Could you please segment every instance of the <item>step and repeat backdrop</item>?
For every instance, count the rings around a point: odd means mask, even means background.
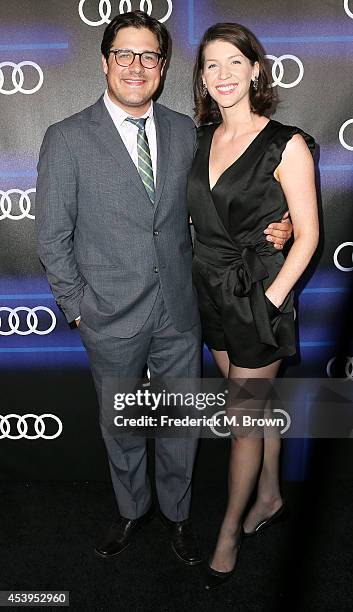
[[[296,308],[299,322],[299,356],[288,363],[283,376],[353,379],[350,303],[353,268],[352,196],[353,174],[353,91],[351,74],[353,43],[353,0],[324,1],[292,0],[282,4],[272,0],[262,3],[251,0],[28,0],[0,1],[0,323],[1,408],[0,413],[0,477],[13,479],[48,478],[86,479],[106,476],[104,455],[98,427],[94,391],[88,368],[88,361],[77,330],[70,329],[54,300],[37,256],[34,231],[36,167],[40,145],[47,126],[95,102],[105,89],[99,49],[104,28],[116,14],[138,9],[148,12],[165,24],[173,37],[172,56],[160,101],[173,109],[193,115],[191,76],[194,57],[199,40],[206,28],[219,21],[237,21],[253,30],[265,47],[272,70],[273,87],[277,88],[280,100],[274,119],[299,126],[314,136],[318,144],[317,178],[322,224],[322,240],[313,264],[298,288]],[[304,477],[308,446],[305,441],[287,441],[285,474],[289,478]],[[204,349],[204,369],[208,376],[217,375],[209,353]]]

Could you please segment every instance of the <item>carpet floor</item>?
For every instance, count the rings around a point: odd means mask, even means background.
[[[203,589],[202,568],[185,566],[173,555],[167,533],[157,517],[137,535],[135,540],[121,556],[112,561],[102,560],[94,556],[93,549],[114,517],[115,505],[110,482],[42,482],[20,483],[1,482],[0,565],[0,590],[70,590],[70,609],[76,611],[177,612],[191,609],[196,611],[279,612],[290,610],[330,612],[351,612],[353,605],[352,587],[353,549],[352,515],[353,501],[352,479],[336,478],[331,474],[319,478],[317,469],[306,482],[283,482],[283,493],[290,507],[290,515],[286,521],[275,525],[255,537],[245,540],[241,550],[237,570],[232,580],[217,591],[208,592]],[[205,559],[212,549],[225,505],[227,447],[217,445],[217,440],[201,444],[194,480],[192,519]],[[212,452],[217,459],[212,463]]]

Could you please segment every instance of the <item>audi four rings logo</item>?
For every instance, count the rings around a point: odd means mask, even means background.
[[[352,145],[348,145],[344,139],[344,132],[347,126],[353,124],[353,119],[349,119],[345,122],[344,122],[339,131],[339,139],[342,146],[348,150],[353,151],[353,147]]]
[[[349,246],[352,251],[352,264],[353,262],[353,242],[348,241],[341,244],[337,247],[334,253],[333,260],[335,265],[340,271],[345,272],[351,272],[353,271],[353,267],[346,267],[339,263],[338,258],[339,254],[341,250]]]
[[[349,0],[344,0],[344,9],[347,15],[352,19],[353,19],[353,13],[349,8]]]
[[[346,375],[346,380],[353,380],[353,357],[347,355],[344,369],[345,377]],[[327,375],[327,376],[331,378],[333,377],[332,372],[332,367],[337,358],[338,357],[333,357],[328,361],[326,369]]]
[[[270,59],[274,62],[272,66],[272,75],[273,79],[272,87],[277,85],[283,88],[290,88],[294,87],[299,84],[302,79],[304,75],[304,67],[302,62],[297,56],[290,54],[285,54],[278,57],[269,54],[265,56]],[[298,66],[299,72],[297,79],[292,82],[288,83],[283,82],[284,72],[283,60],[291,60],[295,62]]]
[[[84,13],[84,7],[86,0],[80,0],[78,8],[79,16],[83,22],[90,26],[99,26],[103,24],[109,24],[111,20],[110,19],[112,12],[112,7],[111,0],[99,0],[98,9],[100,20],[93,21],[87,18]],[[132,5],[131,0],[120,0],[119,2],[118,9],[120,14],[132,11]],[[152,0],[140,0],[139,9],[151,15],[153,9]],[[159,20],[162,24],[167,21],[171,15],[173,10],[173,5],[172,0],[167,0],[167,13]]]
[[[25,336],[33,333],[37,335],[46,335],[52,332],[56,325],[56,317],[53,311],[45,306],[37,306],[33,308],[22,306],[13,309],[4,306],[0,308],[0,335],[7,336],[14,334]],[[50,317],[48,322],[48,316],[45,316],[46,323],[50,325],[46,328],[42,329],[38,329],[39,321],[37,314],[40,311],[45,312]],[[25,323],[28,329],[20,330],[21,319],[18,313],[22,311],[27,313]],[[7,323],[4,322],[5,317],[1,315],[3,311],[7,313]]]
[[[30,219],[35,219],[34,215],[30,213],[31,207],[31,203],[30,194],[35,193],[36,189],[32,188],[25,191],[18,189],[12,189],[5,192],[0,189],[0,221],[6,218],[13,220],[20,220],[26,217]],[[11,197],[12,194],[16,194],[20,195],[18,204],[19,210],[19,214],[13,214],[13,203]]]
[[[44,78],[43,72],[40,66],[34,62],[30,61],[23,61],[17,64],[10,61],[0,63],[0,93],[7,95],[11,95],[19,92],[25,94],[33,94],[39,90],[43,84]],[[38,82],[32,89],[23,87],[25,80],[25,75],[22,68],[26,66],[31,66],[38,72]],[[12,82],[13,88],[9,89],[4,89],[5,77],[3,69],[5,67],[12,67]]]
[[[60,419],[56,415],[50,414],[37,415],[33,414],[18,415],[18,414],[13,413],[5,416],[0,415],[0,440],[5,438],[13,440],[17,440],[22,438],[34,440],[40,438],[48,440],[58,438],[63,430],[63,425]],[[56,425],[55,429],[57,429],[56,433],[45,434],[47,427],[45,420],[50,422],[50,420],[54,421]],[[34,433],[28,435],[29,425],[28,420],[33,420]],[[14,426],[16,424],[17,433],[13,434],[11,432],[11,419]],[[53,429],[51,425],[49,429]]]

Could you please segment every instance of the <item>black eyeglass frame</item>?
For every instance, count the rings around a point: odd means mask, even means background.
[[[164,57],[163,54],[153,51],[146,51],[139,53],[132,51],[134,50],[128,49],[113,49],[108,52],[110,53],[108,54],[113,53],[115,58],[116,63],[121,67],[128,67],[132,65],[134,63],[136,56],[139,56],[139,59],[141,66],[147,69],[153,69],[157,67],[160,62]],[[125,65],[119,64],[116,54],[121,51],[123,51],[128,52],[133,54],[133,58],[130,64]],[[157,61],[156,65],[152,67],[150,66],[145,66],[142,62],[142,55],[147,54],[152,54],[158,58]]]

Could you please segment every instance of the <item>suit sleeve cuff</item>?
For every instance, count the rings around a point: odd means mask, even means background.
[[[58,305],[62,310],[66,319],[69,324],[75,321],[80,315],[80,303],[84,292],[84,288],[82,287],[79,293],[75,297],[74,299],[67,300],[58,302]]]

